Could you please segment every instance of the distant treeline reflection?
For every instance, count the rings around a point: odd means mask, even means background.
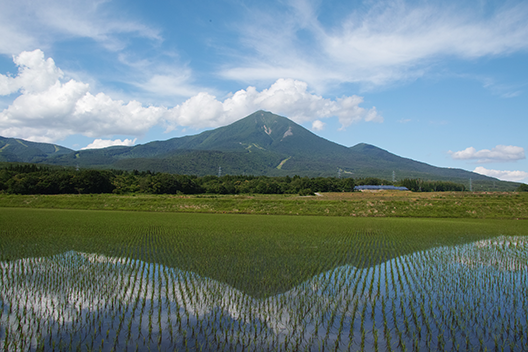
[[[202,176],[182,175],[144,171],[101,170],[87,169],[82,170],[54,168],[30,164],[28,165],[11,165],[0,169],[0,193],[15,194],[77,194],[106,193],[127,194],[131,193],[164,194],[287,194],[312,195],[316,192],[353,192],[356,185],[391,185],[407,187],[411,191],[419,192],[444,191],[465,191],[465,185],[447,181],[426,181],[418,179],[406,179],[396,182],[375,178],[357,178],[317,177],[313,178],[296,176],[275,177],[246,175]]]

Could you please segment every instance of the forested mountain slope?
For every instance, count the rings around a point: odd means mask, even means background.
[[[263,111],[258,111],[229,125],[194,135],[147,143],[129,147],[122,146],[88,150],[74,151],[56,145],[23,141],[14,139],[0,138],[0,161],[21,161],[90,168],[105,168],[201,175],[221,174],[246,174],[276,176],[295,175],[314,177],[318,176],[367,177],[374,177],[391,180],[394,175],[397,179],[412,178],[420,178],[426,180],[443,180],[464,183],[469,189],[469,180],[485,185],[480,189],[489,189],[499,183],[508,183],[461,169],[441,168],[396,155],[372,145],[361,143],[349,148],[327,140],[318,136],[287,118]],[[518,185],[512,183],[511,188],[515,189]]]

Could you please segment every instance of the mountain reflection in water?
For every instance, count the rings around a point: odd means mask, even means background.
[[[441,247],[396,258],[369,268],[361,269],[348,265],[323,273],[282,294],[262,299],[256,299],[228,285],[193,273],[127,258],[114,258],[72,251],[51,257],[32,258],[0,263],[0,349],[12,350],[65,349],[138,350],[298,350],[344,350],[465,349],[496,348],[510,350],[528,350],[528,283],[528,237],[498,237],[493,239],[452,247]]]

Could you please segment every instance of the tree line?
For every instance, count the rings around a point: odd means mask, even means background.
[[[104,193],[127,194],[139,193],[152,194],[274,194],[289,194],[312,195],[316,192],[353,192],[356,185],[391,185],[404,186],[413,191],[464,191],[465,187],[451,182],[437,181],[405,180],[398,183],[394,183],[377,178],[367,178],[355,179],[351,178],[319,177],[314,178],[295,176],[274,177],[245,175],[203,176],[181,175],[165,173],[113,170],[103,170],[85,169],[81,170],[53,168],[31,164],[18,164],[5,167],[0,169],[0,193],[13,194],[81,194]]]
[[[399,182],[399,186],[405,187],[411,191],[416,192],[435,192],[458,191],[465,191],[466,189],[463,184],[459,184],[449,181],[426,181],[419,179],[404,179]]]

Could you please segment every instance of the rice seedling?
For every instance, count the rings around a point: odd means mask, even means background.
[[[517,225],[503,222],[482,227],[477,222],[451,222],[401,221],[359,222],[304,219],[307,224],[290,218],[275,217],[273,226],[254,217],[225,218],[212,215],[206,219],[215,226],[204,226],[206,215],[188,217],[158,214],[112,215],[110,223],[106,214],[88,213],[86,220],[69,211],[61,218],[54,212],[39,211],[16,226],[12,223],[0,231],[0,350],[117,350],[121,349],[204,350],[358,350],[487,349],[521,350],[527,347],[528,292],[526,281],[528,274],[528,239]],[[446,226],[446,232],[433,231],[440,222]],[[489,234],[499,226],[506,235]],[[15,218],[28,213],[7,210]]]

